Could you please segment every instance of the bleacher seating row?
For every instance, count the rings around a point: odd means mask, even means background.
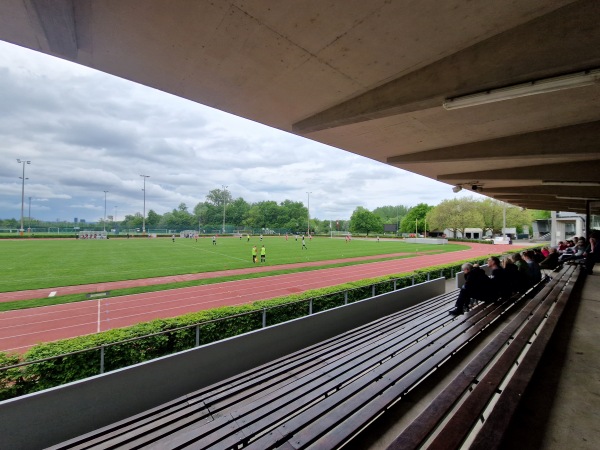
[[[509,427],[519,404],[570,297],[574,287],[582,272],[574,266],[565,266],[552,274],[552,277],[540,292],[527,302],[520,300],[523,304],[517,315],[483,349],[435,399],[395,440],[387,449],[392,450],[417,448],[446,449],[466,448],[487,450],[501,447],[505,433]]]
[[[52,448],[195,448],[245,448],[249,449],[290,448],[332,449],[341,446],[455,354],[470,345],[491,324],[518,307],[520,311],[451,384],[396,440],[390,448],[418,448],[429,440],[433,448],[458,448],[470,433],[515,362],[543,322],[543,336],[538,336],[526,357],[527,364],[519,365],[519,376],[540,357],[548,336],[568,297],[568,290],[563,290],[571,281],[575,269],[566,267],[529,302],[520,297],[504,302],[477,307],[465,316],[454,318],[447,313],[457,297],[457,291],[437,297],[192,393],[127,419],[65,442]],[[515,398],[509,398],[510,392],[520,393],[525,382],[520,378],[502,390],[506,393],[485,423],[476,438],[486,449],[499,438],[491,439],[501,428],[507,412],[514,410]]]

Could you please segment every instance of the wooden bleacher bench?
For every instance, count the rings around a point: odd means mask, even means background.
[[[498,448],[515,412],[568,300],[580,272],[573,266],[564,266],[535,297],[527,302],[513,320],[495,337],[406,429],[397,437],[387,450],[422,448],[439,449],[456,449],[466,445],[471,449],[491,449]]]
[[[491,324],[505,315],[509,304],[501,303],[477,307],[464,316],[452,317],[447,312],[454,306],[458,290],[427,301],[246,372],[116,423],[52,447],[56,449],[87,448],[170,448],[219,449],[318,448],[329,449],[338,447],[346,442],[455,354],[476,341]]]

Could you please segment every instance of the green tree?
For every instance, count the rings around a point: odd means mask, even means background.
[[[308,216],[308,211],[302,202],[294,202],[290,200],[285,200],[280,203],[280,207],[278,225],[279,228],[289,228],[295,231],[300,224],[305,223]],[[288,225],[291,223],[296,223],[295,227],[293,228]]]
[[[194,208],[194,214],[196,221],[202,225],[205,225],[209,223],[210,212],[211,208],[215,208],[214,206],[210,205],[205,202],[199,202]]]
[[[380,216],[377,215],[362,207],[357,207],[350,218],[350,231],[353,233],[364,233],[368,236],[370,232],[375,233],[383,233],[383,223]]]
[[[517,229],[517,233],[522,233],[524,226],[528,228],[533,220],[531,212],[528,210],[524,210],[519,207],[509,206],[506,211],[506,227],[513,227]]]
[[[230,204],[233,200],[230,192],[226,189],[220,190],[222,189],[213,189],[207,194],[206,198],[206,202],[215,206],[222,208],[224,203]]]
[[[501,229],[503,225],[503,216],[504,204],[495,199],[487,199],[481,200],[477,206],[482,215],[484,223],[483,230],[488,231],[492,234],[501,232]]]
[[[432,229],[429,223],[425,224],[427,214],[433,207],[428,205],[424,203],[421,203],[411,208],[401,221],[400,228],[401,232],[406,233],[415,233],[415,231],[421,232],[426,231],[424,226],[427,226],[427,229]]]
[[[551,217],[551,213],[550,211],[540,210],[530,210],[530,212],[532,219],[533,220],[550,219]]]
[[[238,226],[242,224],[251,207],[252,206],[241,197],[234,200],[226,206],[226,222],[231,224],[235,226]]]
[[[261,228],[261,212],[259,207],[255,203],[249,209],[245,219],[244,218],[243,225],[252,228]]]
[[[133,215],[126,215],[123,221],[122,222],[122,226],[127,229],[140,229],[142,228],[143,220],[142,214],[138,212]]]
[[[157,213],[153,210],[151,208],[148,212],[146,221],[146,225],[147,227],[156,228],[160,222],[162,217]]]
[[[396,206],[386,206],[375,208],[373,211],[373,213],[381,217],[383,223],[388,224],[397,224],[399,230],[401,221],[406,214],[408,213],[409,209],[408,207],[401,205]]]
[[[523,227],[528,227],[532,220],[531,213],[527,210],[522,209],[493,199],[484,199],[477,202],[476,207],[481,212],[484,222],[483,230],[494,234],[498,234],[502,232],[502,228],[504,224],[504,220],[506,217],[506,227],[511,228],[517,228],[517,232],[522,232]],[[503,215],[506,211],[506,216]]]
[[[428,225],[433,229],[441,230],[448,229],[452,231],[455,237],[459,232],[464,236],[465,232],[465,228],[483,228],[484,222],[483,216],[477,207],[477,202],[470,198],[462,198],[458,199],[445,200],[431,210],[427,215]]]

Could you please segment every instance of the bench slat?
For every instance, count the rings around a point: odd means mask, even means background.
[[[523,307],[519,313],[468,365],[436,398],[422,414],[409,425],[394,441],[387,449],[392,450],[416,448],[423,444],[436,425],[441,422],[458,400],[463,395],[498,352],[503,348],[513,335],[540,303],[551,294],[555,286],[571,276],[572,270],[565,269],[552,280],[528,303]],[[445,448],[452,448],[447,439],[444,439]],[[448,431],[442,434],[448,438]],[[479,383],[476,388],[483,389]]]
[[[551,315],[533,343],[525,359],[521,363],[508,384],[503,391],[500,398],[471,445],[471,450],[487,450],[499,447],[505,432],[509,425],[528,385],[542,357],[566,306],[574,286],[571,282],[560,295]]]

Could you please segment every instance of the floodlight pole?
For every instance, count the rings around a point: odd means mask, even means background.
[[[224,205],[223,206],[223,225],[222,234],[225,234],[225,222],[226,204],[226,189],[229,187],[225,185],[222,185],[223,191],[223,201]]]
[[[144,182],[143,193],[144,191],[143,198],[143,225],[142,234],[145,235],[145,209],[146,193],[145,186],[146,182],[146,178],[147,178],[150,176],[141,174],[140,176],[143,177]]]
[[[28,178],[25,178],[25,165],[27,164],[31,164],[31,161],[27,160],[25,160],[17,159],[17,163],[22,164],[22,177],[20,177],[22,180],[22,198],[21,213],[20,230],[20,234],[22,237],[24,230],[23,216],[24,214],[24,188],[25,180]]]
[[[33,197],[29,196],[28,198],[29,202],[29,206],[28,215],[29,222],[28,229],[29,227],[29,232],[31,232],[31,198]]]
[[[310,236],[310,194],[313,192],[306,192],[307,194],[308,199],[307,202],[307,236]]]
[[[106,196],[109,191],[105,190],[103,191],[105,195],[104,196],[104,212],[103,225],[103,229],[105,233],[106,231]]]

